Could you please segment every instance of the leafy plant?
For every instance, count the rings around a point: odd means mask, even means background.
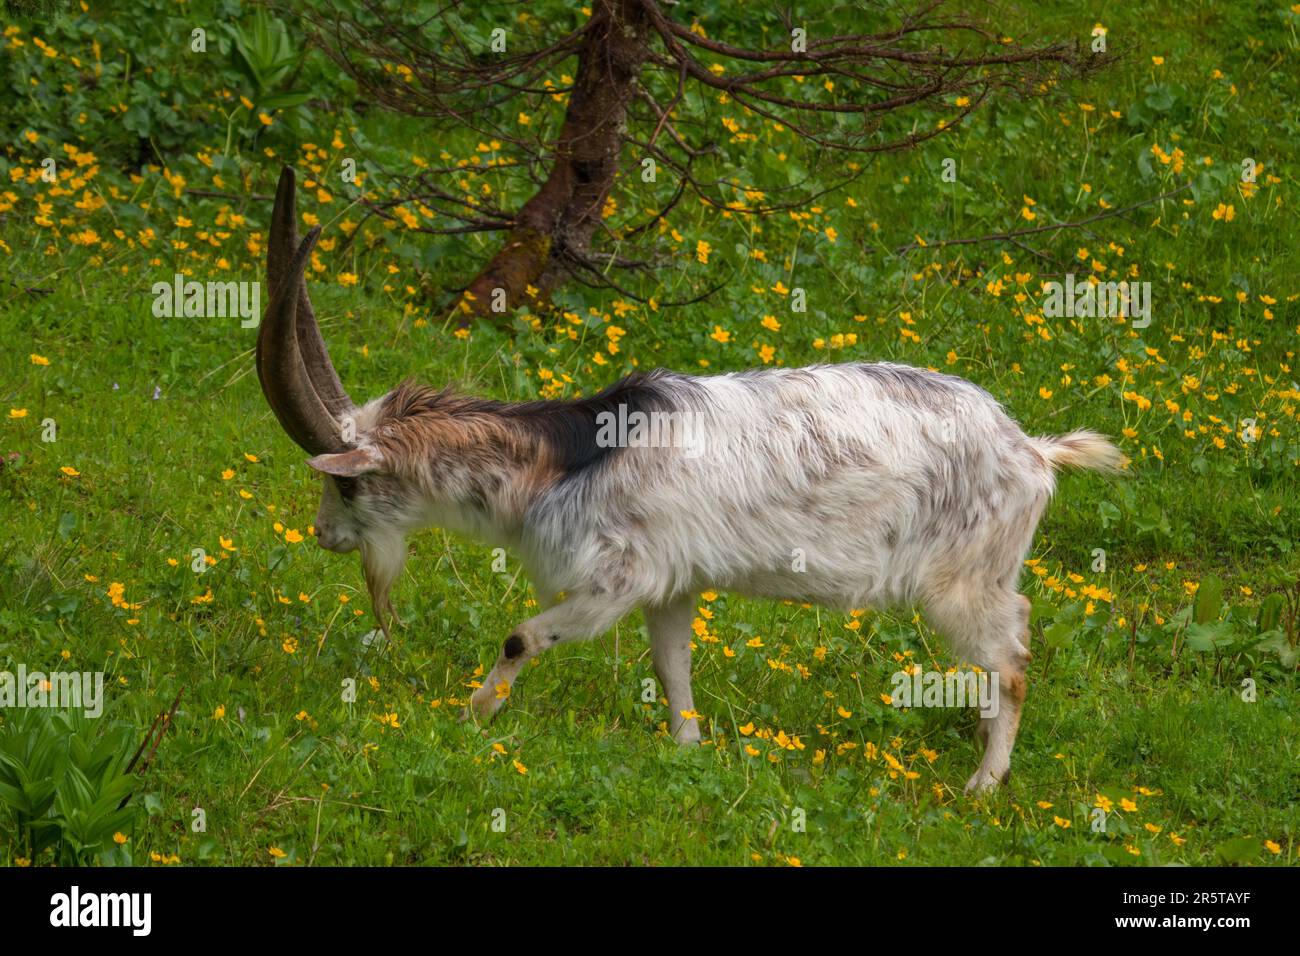
[[[245,96],[253,105],[249,110],[250,124],[255,131],[260,128],[259,114],[291,109],[303,104],[312,96],[309,91],[291,88],[301,66],[304,54],[301,50],[294,51],[286,24],[259,8],[253,13],[249,27],[231,23],[227,28],[230,39],[232,63],[240,76],[246,81]]]
[[[122,804],[136,782],[125,770],[133,752],[133,730],[121,724],[99,732],[96,722],[76,712],[27,709],[13,712],[0,727],[0,804],[15,817],[16,842],[34,862],[40,854],[49,849],[59,866],[86,865],[110,847],[114,833],[128,829],[136,810]]]

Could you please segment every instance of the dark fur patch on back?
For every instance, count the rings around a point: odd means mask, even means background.
[[[637,411],[647,414],[674,410],[669,396],[661,381],[666,373],[658,370],[647,373],[634,373],[593,396],[573,400],[532,402],[505,406],[503,412],[506,417],[520,422],[544,435],[558,466],[567,474],[581,472],[620,450],[615,447],[603,447],[596,442],[600,427],[598,417],[605,413],[612,414],[617,421],[620,405],[625,408],[625,416]]]
[[[543,400],[515,403],[465,396],[449,389],[439,390],[406,382],[390,393],[383,405],[376,432],[401,432],[404,424],[413,424],[418,420],[445,422],[453,432],[458,426],[468,432],[478,425],[508,434],[520,455],[532,453],[545,459],[548,465],[565,477],[581,474],[622,449],[602,446],[597,442],[602,412],[611,414],[618,420],[620,406],[625,408],[624,414],[677,411],[663,379],[671,373],[657,370],[646,373],[634,373],[593,396],[567,400]]]

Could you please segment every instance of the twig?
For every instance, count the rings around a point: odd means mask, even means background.
[[[924,247],[942,248],[947,246],[977,244],[1000,241],[1015,242],[1019,237],[1082,227],[1094,222],[1123,215],[1142,207],[1166,200],[1187,189],[1192,185],[1190,181],[1168,192],[1125,207],[1107,210],[1098,214],[1078,221],[1052,224],[977,237],[945,240],[937,240],[931,243],[926,243]],[[917,248],[923,248],[922,244],[914,242],[898,248],[894,253],[900,256]],[[868,253],[876,251],[872,246],[865,249]]]
[[[243,194],[234,194],[225,192],[209,190],[185,188],[187,194],[204,197],[225,199],[243,202],[249,200],[264,202],[273,202],[274,196],[253,193]]]
[[[148,769],[164,736],[171,725],[185,689],[182,685],[168,711],[159,713],[154,719],[135,753],[126,767],[125,775],[130,775],[135,769],[137,763],[152,739],[152,746],[139,769],[142,776]],[[124,808],[134,793],[127,793],[119,804],[119,809]]]
[[[142,773],[147,769],[165,732],[170,725],[179,704],[185,688],[181,687],[169,711],[157,715],[151,724],[149,729],[126,769],[127,774],[131,773],[144,750],[157,730],[157,735],[147,757],[140,768]]]
[[[36,287],[26,287],[11,280],[4,280],[10,285],[34,296],[45,295],[51,294],[55,290]]]

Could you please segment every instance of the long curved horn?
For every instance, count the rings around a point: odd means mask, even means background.
[[[299,277],[296,327],[299,349],[312,382],[323,403],[338,419],[350,413],[354,407],[335,370],[320,332],[308,294],[304,275]],[[273,294],[283,271],[291,260],[299,242],[296,221],[296,178],[293,167],[282,168],[273,211],[270,238],[268,246],[268,270]]]
[[[340,420],[355,408],[340,382],[321,337],[306,290],[305,269],[320,230],[315,228],[299,246],[296,227],[295,177],[291,167],[282,171],[275,201],[268,244],[268,275],[271,297],[259,331],[257,347],[257,370],[266,400],[289,436],[312,455],[341,451],[348,447],[342,436]]]

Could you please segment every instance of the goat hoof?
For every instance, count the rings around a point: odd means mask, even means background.
[[[481,688],[471,696],[469,704],[465,709],[463,719],[470,720],[484,724],[490,722],[501,707],[504,701],[496,697],[495,693],[485,688]]]
[[[997,776],[981,768],[970,779],[967,783],[964,791],[966,795],[982,795],[991,793],[997,790],[1000,782]]]

